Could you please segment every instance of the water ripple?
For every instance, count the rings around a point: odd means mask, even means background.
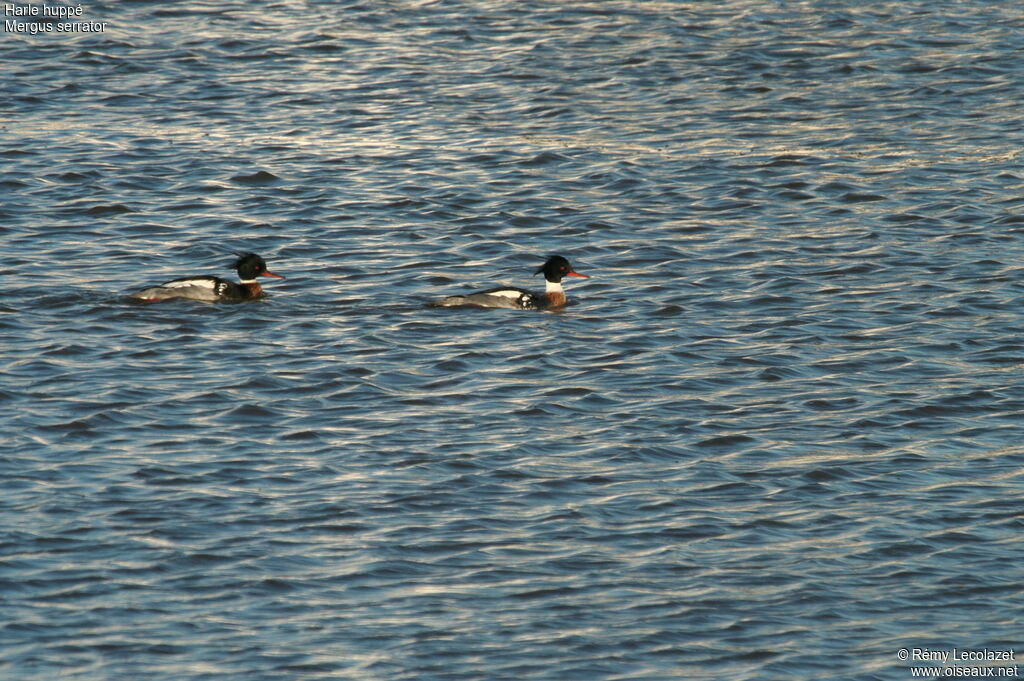
[[[11,75],[0,144],[4,265],[1,484],[0,585],[8,596],[0,674],[21,680],[120,678],[214,679],[908,679],[898,648],[1012,650],[1013,606],[1020,601],[1021,337],[1019,115],[1019,15],[998,3],[767,4],[742,0],[703,6],[607,3],[278,3],[258,10],[233,0],[159,7],[144,3],[88,5],[89,20],[109,22],[103,34],[9,35],[2,50]],[[235,252],[257,251],[287,279],[268,282],[266,300],[246,305],[134,304],[124,294],[180,275],[228,275]],[[503,283],[535,287],[538,262],[557,251],[593,278],[566,282],[572,305],[553,313],[428,308],[436,296]]]

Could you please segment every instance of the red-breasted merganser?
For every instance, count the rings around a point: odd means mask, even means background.
[[[263,258],[253,252],[240,256],[233,266],[239,275],[240,283],[235,283],[215,276],[203,275],[179,278],[132,294],[130,297],[149,302],[175,298],[182,298],[210,302],[237,302],[261,298],[263,294],[262,288],[256,280],[257,275],[283,279],[283,276],[269,272]]]
[[[452,306],[468,306],[492,308],[507,308],[528,310],[557,308],[565,305],[567,300],[561,284],[562,278],[566,276],[588,278],[590,276],[576,273],[567,259],[559,255],[552,255],[534,274],[544,273],[547,288],[544,293],[534,292],[522,288],[504,286],[465,295],[450,296],[431,302],[433,306],[445,307]]]

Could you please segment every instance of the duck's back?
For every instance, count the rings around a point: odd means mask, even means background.
[[[535,309],[537,305],[537,295],[527,290],[514,287],[503,286],[469,294],[449,296],[433,302],[433,306],[444,307],[468,306],[492,308],[527,309]]]
[[[230,281],[209,275],[200,275],[181,278],[169,281],[163,284],[145,289],[134,294],[130,297],[145,300],[162,300],[176,298],[185,298],[195,300],[212,302],[216,301],[242,299],[246,297],[246,292],[243,287]]]

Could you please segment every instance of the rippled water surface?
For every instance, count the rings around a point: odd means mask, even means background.
[[[899,648],[1010,650],[1021,645],[1024,430],[1024,177],[1020,164],[1024,18],[1017,3],[929,2],[341,2],[212,2],[88,2],[81,20],[107,22],[103,33],[4,34],[0,88],[0,339],[4,380],[0,389],[0,677],[14,680],[444,680],[911,679]],[[268,299],[249,304],[133,303],[125,293],[186,274],[233,275],[226,265],[240,252],[257,251],[287,280],[267,280]],[[562,253],[592,279],[565,282],[572,304],[559,313],[427,308],[432,298],[504,283],[543,287],[532,273],[548,253]]]

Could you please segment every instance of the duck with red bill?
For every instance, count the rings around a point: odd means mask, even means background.
[[[172,280],[157,286],[149,287],[131,295],[132,298],[148,302],[179,298],[211,302],[239,302],[263,298],[263,291],[255,277],[263,276],[281,279],[286,277],[268,271],[264,258],[252,252],[239,256],[233,265],[240,279],[238,283],[210,275],[203,275],[184,277]]]
[[[567,299],[561,284],[562,279],[567,276],[589,279],[589,275],[577,273],[565,257],[553,254],[534,274],[544,274],[546,285],[545,292],[535,292],[516,287],[504,286],[468,294],[449,296],[432,302],[431,305],[437,307],[455,307],[460,306],[533,310],[554,309],[566,305]]]

